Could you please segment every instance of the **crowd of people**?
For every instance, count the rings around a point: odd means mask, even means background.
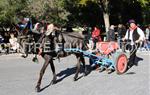
[[[142,46],[141,48],[144,47],[149,48],[147,47],[150,42],[150,25],[147,25],[144,30],[143,28],[138,26],[135,21],[136,20],[130,20],[127,25],[128,26],[126,26],[122,24],[115,25],[111,25],[109,28],[109,30],[105,35],[107,36],[103,36],[103,35],[102,31],[103,32],[100,28],[96,27],[94,27],[90,34],[91,34],[91,38],[88,39],[89,43],[92,41],[93,42],[91,46],[92,46],[92,50],[93,49],[97,48],[95,47],[97,42],[106,41],[114,41],[118,42],[120,47],[121,47],[121,42],[125,39],[129,39],[133,42],[132,43],[132,44],[134,43],[133,38],[129,37],[129,38],[128,37],[128,31],[133,30],[139,31],[138,32],[138,34],[143,36],[141,37],[143,38],[141,42]],[[131,35],[129,34],[130,36],[135,36],[136,35],[132,35],[132,31],[131,34]],[[134,24],[133,26],[129,24],[133,23]],[[135,28],[132,28],[133,27]]]

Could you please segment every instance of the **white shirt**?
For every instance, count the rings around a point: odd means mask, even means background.
[[[125,39],[128,39],[128,31],[130,32],[129,39],[130,41],[131,39],[131,45],[134,45],[133,36],[132,37],[133,33],[133,30],[130,31],[128,29],[125,36]],[[140,37],[139,36],[139,40],[144,41],[145,40],[145,36],[143,31],[139,28],[137,28],[137,31]]]

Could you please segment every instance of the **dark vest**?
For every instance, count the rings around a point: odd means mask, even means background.
[[[133,32],[133,33],[132,37],[134,42],[139,39],[140,36],[137,31],[137,27]],[[130,35],[130,30],[128,30],[128,40]]]

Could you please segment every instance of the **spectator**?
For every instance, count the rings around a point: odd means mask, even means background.
[[[146,35],[146,41],[150,41],[150,26],[149,24],[145,31]]]
[[[32,30],[33,34],[34,33],[40,34],[40,30],[39,29],[40,23],[36,23],[33,29]]]
[[[102,41],[101,37],[100,36],[100,29],[96,27],[94,27],[94,30],[92,32],[92,39],[94,43],[94,48],[93,49],[97,48],[96,47],[96,43]]]
[[[118,35],[119,38],[123,38],[124,37],[126,33],[126,29],[124,25],[123,24],[119,24],[117,29]]]
[[[118,43],[121,49],[122,46],[121,45],[121,39],[125,36],[126,30],[125,26],[123,24],[119,24],[117,30],[118,34],[117,41],[118,39]]]
[[[34,26],[34,28],[32,30],[33,33],[40,34],[44,32],[44,27],[42,23],[36,23]]]
[[[15,35],[12,33],[10,35],[11,38],[9,40],[12,51],[13,50],[17,52],[19,52],[19,43],[17,42],[17,38],[13,36]]]
[[[107,40],[110,41],[115,41],[115,29],[114,31],[115,26],[113,25],[111,25],[108,32],[107,36]]]

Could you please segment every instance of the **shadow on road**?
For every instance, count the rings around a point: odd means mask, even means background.
[[[132,75],[137,73],[134,72],[130,72],[126,73],[126,75]]]
[[[66,78],[67,77],[68,77],[76,73],[76,69],[78,68],[74,67],[71,67],[73,68],[68,68],[64,70],[57,74],[58,78],[59,77],[61,78],[56,81],[59,82]],[[87,75],[91,73],[89,72],[91,72],[89,68],[90,68],[89,65],[86,65],[87,69],[88,70]],[[80,73],[84,73],[83,67],[81,65]],[[83,77],[84,76],[79,76],[77,80]]]
[[[136,55],[135,61],[136,62],[130,65],[128,65],[128,67],[127,71],[133,67],[134,66],[138,66],[139,65],[139,61],[143,61],[143,58],[137,57]],[[134,72],[130,72],[125,74],[130,74],[131,75],[136,73]]]
[[[42,88],[41,88],[39,92],[41,92],[47,88],[52,85],[51,83],[46,86]]]
[[[57,79],[56,83],[55,84],[60,82],[67,77],[68,77],[76,73],[76,69],[78,68],[74,67],[71,67],[73,68],[68,68],[64,70],[57,74],[58,77],[60,77],[60,79]],[[52,85],[54,84],[49,83],[51,84],[49,84],[46,86],[42,88],[41,88],[40,92]],[[89,72],[91,72],[89,68],[90,68],[89,65],[86,65],[86,66],[88,70],[88,74],[87,75],[91,73]],[[81,68],[83,68],[81,65],[80,73],[83,73],[83,69]],[[79,76],[77,80],[78,80],[84,76],[82,75],[83,76]]]
[[[138,66],[139,62],[139,61],[143,61],[143,58],[137,57],[135,59],[135,64],[134,65]]]

